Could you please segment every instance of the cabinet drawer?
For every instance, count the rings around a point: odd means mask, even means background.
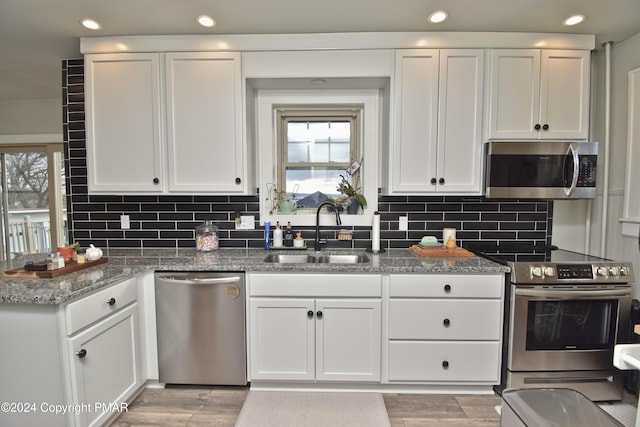
[[[390,297],[425,297],[458,298],[502,298],[502,290],[505,279],[505,275],[447,275],[428,274],[423,275],[390,275]]]
[[[497,384],[499,380],[500,342],[391,342],[389,346],[389,381],[441,382],[471,383],[478,382]]]
[[[252,274],[248,276],[249,290],[249,296],[313,297],[382,297],[381,275],[347,274],[293,274]]]
[[[137,299],[137,290],[135,278],[130,278],[120,283],[90,295],[82,299],[66,305],[67,334],[70,335],[90,324],[106,316],[119,310]]]
[[[451,340],[498,340],[500,336],[502,311],[500,300],[490,300],[486,299],[472,300],[465,299],[449,300],[392,299],[390,303],[389,322],[389,339]]]

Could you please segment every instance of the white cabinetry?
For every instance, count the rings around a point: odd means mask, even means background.
[[[381,279],[379,275],[322,275],[252,274],[248,276],[249,292],[249,311],[250,377],[252,381],[271,380],[380,382],[381,361]]]
[[[578,50],[499,49],[491,51],[490,93],[489,102],[489,128],[488,137],[494,139],[587,139],[588,134],[590,73],[590,52]]]
[[[85,56],[85,85],[88,188],[92,192],[160,192],[166,187],[162,178],[163,154],[162,150],[163,126],[160,105],[160,62],[159,55],[154,53],[143,53],[131,54],[109,54],[89,55]]]
[[[486,385],[499,383],[504,275],[390,275],[388,363],[389,382],[479,384]]]
[[[394,112],[394,127],[391,154],[391,189],[393,193],[423,194],[436,192],[459,194],[479,194],[481,190],[482,119],[484,60],[484,49],[450,49],[438,50],[416,49],[412,50],[398,50],[396,54]]]
[[[243,193],[246,189],[245,169],[246,151],[243,146],[242,123],[240,54],[231,52],[185,52],[181,53],[165,53],[92,54],[85,57],[86,79],[87,143],[89,191],[93,193]]]
[[[37,304],[0,304],[0,338],[4,344],[0,348],[0,376],[9,387],[0,387],[0,400],[4,402],[33,402],[36,410],[29,413],[0,413],[0,425],[41,426],[101,426],[119,414],[123,403],[130,401],[141,387],[144,381],[141,373],[136,280],[132,278],[65,305]],[[68,409],[66,413],[55,414],[55,405]]]

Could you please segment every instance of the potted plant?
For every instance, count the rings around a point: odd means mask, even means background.
[[[338,192],[342,195],[334,199],[330,198],[326,199],[346,210],[348,214],[357,214],[360,206],[364,209],[367,205],[367,201],[365,196],[359,191],[361,191],[360,187],[351,184],[344,175],[340,175],[341,179],[337,187]]]
[[[292,192],[287,194],[286,190],[278,190],[277,184],[272,184],[270,192],[272,196],[272,209],[270,213],[277,211],[281,213],[294,213],[298,209],[297,202],[297,195],[298,185],[296,184]]]

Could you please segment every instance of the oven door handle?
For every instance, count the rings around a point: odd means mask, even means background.
[[[604,290],[571,290],[573,291],[555,290],[551,291],[547,290],[529,289],[516,289],[514,293],[518,296],[531,297],[539,297],[553,299],[577,299],[592,298],[611,297],[613,298],[623,296],[631,296],[631,288],[626,289]]]

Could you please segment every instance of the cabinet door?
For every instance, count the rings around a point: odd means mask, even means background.
[[[170,192],[238,193],[244,191],[244,152],[242,143],[240,54],[235,53],[204,52],[200,53],[167,53],[165,59],[166,65],[167,121],[168,139],[169,185]]]
[[[489,104],[490,124],[489,137],[499,139],[528,139],[537,138],[541,134],[535,129],[535,125],[539,124],[540,72],[540,51],[536,49],[498,49],[491,52],[490,105]]]
[[[250,322],[250,380],[313,380],[315,377],[314,360],[315,362],[314,301],[308,299],[250,298]]]
[[[431,181],[436,175],[437,114],[438,102],[438,74],[439,50],[400,50],[396,53],[394,115],[394,124],[392,148],[391,179],[391,191],[410,193],[432,191],[437,187]]]
[[[142,384],[140,361],[137,311],[138,307],[135,303],[70,339],[69,345],[73,391],[73,402],[79,404],[87,404],[92,410],[82,411],[76,415],[77,426],[86,426],[101,425],[121,408],[119,405],[132,395]]]
[[[588,135],[590,72],[590,51],[553,50],[549,51],[543,49],[541,60],[541,84],[540,119],[543,129],[540,133],[540,138],[551,139],[587,139]],[[548,130],[543,128],[548,124]]]
[[[351,300],[342,299],[338,300],[316,300],[316,379],[332,381],[380,381],[381,358],[381,300]]]
[[[483,142],[482,138],[484,53],[482,49],[464,49],[462,50],[440,50],[440,61],[439,103],[438,114],[437,175],[437,191],[451,193],[481,193],[482,157]]]
[[[162,125],[160,113],[159,54],[109,54],[89,55],[85,56],[86,92],[86,114],[88,187],[90,192],[162,192],[164,183],[161,178],[162,152]]]

